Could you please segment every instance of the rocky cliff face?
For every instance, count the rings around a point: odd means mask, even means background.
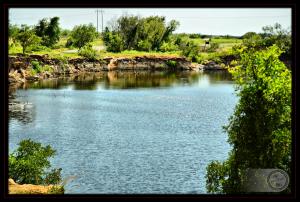
[[[143,70],[152,70],[159,71],[174,70],[197,71],[205,70],[207,66],[198,64],[193,64],[182,57],[146,57],[148,56],[129,58],[116,58],[108,57],[101,60],[90,60],[82,58],[78,58],[66,60],[62,59],[50,58],[46,55],[32,55],[28,56],[10,56],[8,68],[9,72],[9,83],[24,82],[27,80],[36,80],[53,77],[62,74],[73,74],[81,72],[101,72],[99,71],[130,70],[134,71]],[[38,61],[41,68],[47,65],[47,68],[37,72],[32,69],[32,61]],[[206,69],[221,69],[215,65],[209,64]]]

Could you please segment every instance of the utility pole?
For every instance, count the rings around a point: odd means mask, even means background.
[[[99,11],[101,14],[102,24],[101,22],[102,32],[103,34],[103,15],[104,11],[102,9],[100,10],[97,9],[96,11],[97,15],[97,33],[98,31],[98,15]]]
[[[98,32],[98,14],[99,10],[98,9],[96,10],[97,16],[97,34]]]
[[[104,32],[103,27],[103,14],[104,12],[101,8],[100,13],[101,11],[102,24],[101,23],[102,27],[102,34]]]

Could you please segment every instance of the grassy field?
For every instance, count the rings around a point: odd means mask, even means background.
[[[65,46],[67,39],[66,37],[62,37],[58,43],[51,49],[46,47],[41,50],[29,50],[28,53],[31,54],[43,55],[46,54],[53,58],[59,57],[80,58],[77,52],[76,53],[77,49],[73,47],[67,48]],[[98,58],[111,57],[125,57],[132,58],[138,56],[152,56],[156,57],[165,56],[180,56],[180,51],[166,52],[147,52],[131,50],[131,51],[128,50],[117,53],[106,52],[105,50],[98,51]],[[219,47],[216,52],[222,52],[230,50],[234,45],[241,43],[241,39],[233,39],[231,38],[227,39],[221,38],[215,38],[217,39],[212,38],[212,42],[218,43]],[[12,46],[9,45],[9,54],[14,55],[22,53],[22,48],[20,44],[16,44]],[[200,55],[204,60],[209,60],[215,57],[216,53],[201,52]],[[103,41],[99,38],[91,43],[94,48],[104,47]],[[192,39],[198,46],[203,46],[205,42],[203,39],[197,38],[199,39]]]

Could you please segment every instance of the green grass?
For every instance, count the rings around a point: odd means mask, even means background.
[[[226,39],[228,38],[212,38],[211,42],[223,44],[221,43],[226,43],[224,44],[229,43],[231,44],[236,43],[234,44],[239,43],[243,42],[242,41],[241,39],[230,38]]]
[[[106,57],[120,57],[133,58],[138,56],[159,57],[168,57],[166,56],[172,57],[172,56],[176,57],[181,56],[180,51],[164,52],[148,52],[131,50],[127,50],[119,53],[114,53],[103,51],[97,51],[98,54],[97,59],[100,59]],[[77,54],[79,53],[64,53],[64,51],[77,49],[72,47],[66,49],[65,44],[67,41],[67,37],[61,37],[60,41],[57,43],[53,49],[44,50],[27,52],[28,54],[32,54],[43,55],[48,54],[50,58],[57,58],[61,57],[74,58],[83,58]],[[218,43],[220,46],[216,52],[209,53],[203,52],[199,53],[202,60],[212,60],[216,59],[219,53],[230,51],[233,46],[241,43],[242,41],[241,39],[237,39],[231,38],[228,39],[224,38],[212,38],[211,42]],[[15,55],[22,52],[22,48],[19,43],[13,46],[9,46],[9,55]],[[91,43],[94,46],[99,46],[103,45],[103,40],[99,38]],[[204,40],[200,38],[192,39],[197,45],[202,46],[204,45]]]
[[[98,38],[90,44],[92,44],[92,46],[102,46],[103,44],[103,42],[101,38]]]
[[[119,53],[103,52],[100,51],[100,55],[103,57],[121,57],[132,58],[140,56],[157,57],[165,57],[170,56],[176,57],[180,56],[180,51],[168,52],[145,52],[143,51],[127,50]]]

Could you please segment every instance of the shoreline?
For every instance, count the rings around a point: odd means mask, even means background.
[[[29,81],[36,81],[44,79],[58,77],[61,75],[70,75],[88,72],[92,73],[95,72],[124,71],[197,71],[205,71],[228,70],[223,66],[221,66],[212,61],[204,65],[190,62],[185,57],[167,56],[162,56],[158,57],[152,56],[139,56],[131,58],[125,57],[107,57],[97,60],[92,60],[84,58],[75,58],[71,59],[57,58],[51,58],[47,55],[29,55],[25,56],[9,56],[9,62],[8,66],[9,76],[9,84],[22,83]]]

